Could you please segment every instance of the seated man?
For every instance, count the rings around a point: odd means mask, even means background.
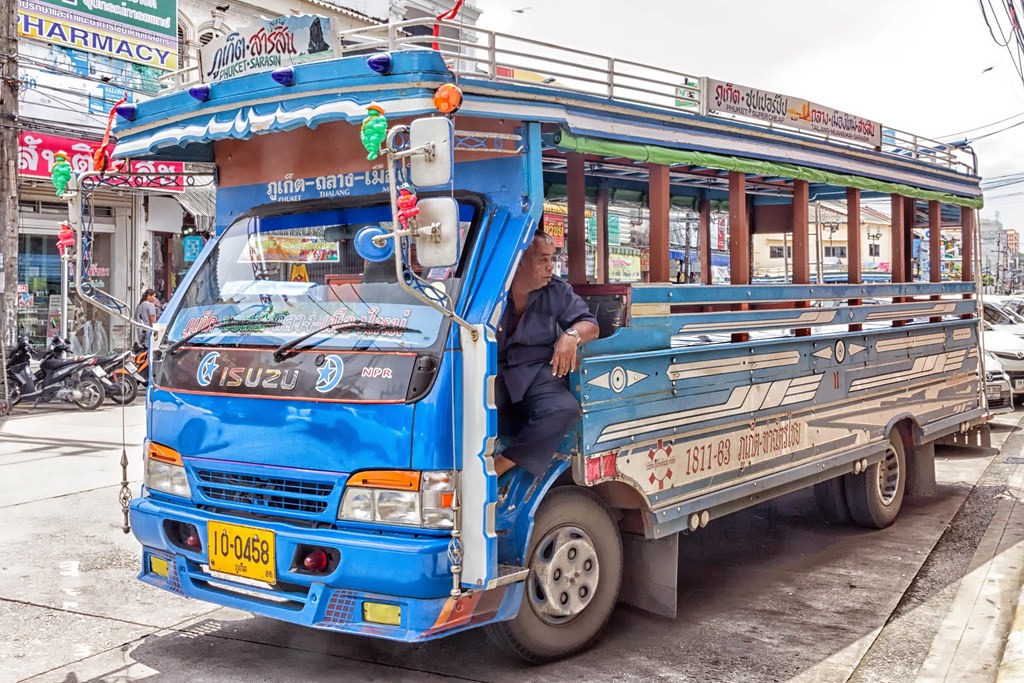
[[[494,461],[497,474],[502,476],[517,465],[537,477],[544,473],[555,451],[569,429],[580,417],[580,406],[569,390],[566,375],[576,368],[578,346],[598,337],[599,329],[596,318],[567,282],[554,277],[554,246],[550,236],[542,232],[536,232],[514,275],[508,299],[497,333],[499,367],[496,382],[496,402],[499,420],[499,435],[508,440],[506,448]]]

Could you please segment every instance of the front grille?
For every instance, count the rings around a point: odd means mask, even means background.
[[[997,409],[1009,406],[1010,397],[1008,393],[1002,395],[998,398],[988,398],[987,402],[989,407],[993,409]]]
[[[274,510],[308,514],[320,514],[326,510],[334,484],[296,479],[268,477],[203,469],[195,472],[203,495],[211,500],[264,511]]]
[[[1024,371],[1013,371],[1007,370],[1006,372],[1010,379],[1015,382],[1017,380],[1024,379]]]

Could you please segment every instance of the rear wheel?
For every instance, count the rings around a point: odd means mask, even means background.
[[[858,475],[846,475],[845,480],[845,490],[852,520],[858,525],[870,528],[883,528],[892,524],[900,509],[904,495],[907,473],[905,448],[901,433],[894,428],[890,433],[884,456],[882,460],[869,466],[866,471]]]
[[[519,612],[515,620],[488,625],[486,629],[489,639],[508,653],[534,663],[542,663],[565,657],[589,647],[609,620],[618,598],[623,566],[621,538],[610,511],[603,501],[590,491],[570,486],[552,490],[539,507],[527,555],[529,571]]]
[[[111,380],[114,384],[114,388],[108,395],[113,402],[123,405],[129,404],[137,398],[138,390],[138,386],[136,380],[128,374],[124,372],[117,372],[111,375]]]
[[[76,388],[82,393],[82,398],[73,401],[76,405],[85,410],[95,410],[103,403],[105,395],[105,390],[102,384],[95,377],[83,377]]]
[[[21,397],[20,388],[16,382],[9,379],[7,383],[7,398],[6,402],[8,411],[15,406],[21,401]]]

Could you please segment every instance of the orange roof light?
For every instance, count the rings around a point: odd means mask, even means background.
[[[443,114],[449,114],[454,112],[461,106],[463,95],[461,90],[453,84],[444,84],[436,90],[433,98],[433,102],[436,109]]]

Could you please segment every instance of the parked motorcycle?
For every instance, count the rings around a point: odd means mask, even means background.
[[[101,405],[107,392],[104,382],[105,372],[97,368],[95,357],[64,358],[68,348],[66,342],[56,337],[49,351],[40,362],[39,368],[34,374],[31,370],[32,348],[29,338],[25,336],[20,339],[18,344],[8,358],[6,366],[8,393],[8,404],[12,407],[24,399],[36,402],[63,401],[70,402],[86,410],[94,410]]]
[[[145,386],[147,378],[140,374],[136,359],[136,354],[131,351],[124,351],[97,358],[97,364],[108,374],[111,384],[106,394],[113,402],[124,405],[131,403],[138,396],[139,386]]]

